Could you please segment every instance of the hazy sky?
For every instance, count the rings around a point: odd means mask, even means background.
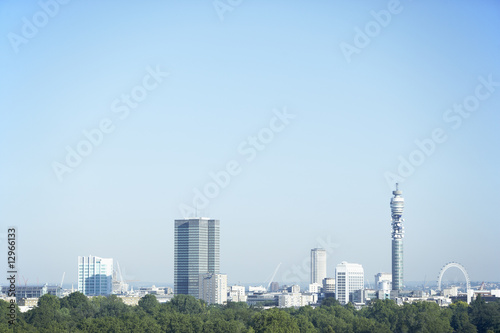
[[[173,283],[174,220],[196,214],[221,220],[221,271],[228,274],[229,284],[269,280],[278,263],[282,263],[274,280],[281,282],[308,282],[310,248],[328,248],[328,275],[333,276],[335,264],[345,261],[363,264],[368,281],[378,272],[391,271],[390,199],[395,181],[399,181],[405,200],[404,279],[435,281],[442,265],[453,260],[465,265],[472,280],[500,281],[500,222],[497,209],[500,197],[500,4],[495,1],[240,1],[236,0],[204,1],[21,1],[8,0],[0,3],[1,52],[0,199],[3,245],[8,224],[18,226],[18,268],[28,282],[59,282],[64,271],[68,283],[77,281],[77,256],[84,255],[111,257],[120,263],[126,279]]]

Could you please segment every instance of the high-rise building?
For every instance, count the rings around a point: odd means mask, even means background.
[[[223,274],[216,274],[208,273],[199,275],[199,298],[203,300],[208,304],[223,304],[227,303],[227,296],[228,292],[227,287],[227,275]]]
[[[311,284],[322,284],[324,278],[326,278],[326,250],[324,249],[316,248],[311,250]]]
[[[353,292],[360,289],[364,289],[364,271],[362,265],[354,263],[343,262],[336,266],[335,275],[336,279],[335,290],[335,298],[342,304],[347,304],[352,297]]]
[[[218,274],[220,269],[220,221],[207,218],[194,218],[188,219],[175,220],[174,265],[174,288],[175,294],[184,294],[199,297],[199,287],[200,275],[209,273]]]
[[[87,296],[111,295],[112,291],[113,262],[113,258],[102,258],[94,256],[82,257],[84,256],[78,256],[78,291]]]
[[[402,191],[400,191],[396,183],[396,190],[391,193],[395,196],[391,200],[390,204],[392,219],[392,290],[399,291],[403,289],[403,245],[404,229],[402,216],[404,205],[404,199],[402,196]]]

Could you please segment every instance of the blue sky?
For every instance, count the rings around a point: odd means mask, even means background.
[[[128,279],[173,283],[173,261],[174,219],[182,218],[185,206],[194,207],[195,191],[213,190],[207,204],[199,204],[198,214],[221,220],[221,270],[228,275],[229,283],[267,281],[278,264],[282,263],[275,279],[280,282],[307,282],[307,262],[311,248],[328,246],[328,275],[333,275],[335,265],[343,261],[362,263],[368,281],[375,273],[391,270],[390,209],[391,179],[399,179],[405,199],[405,280],[434,280],[443,264],[453,260],[465,265],[472,280],[500,281],[499,219],[495,209],[500,199],[499,113],[500,99],[500,7],[497,2],[363,1],[268,2],[264,1],[106,1],[70,1],[63,3],[48,1],[2,1],[0,8],[1,111],[0,134],[0,217],[3,225],[16,225],[19,230],[19,272],[31,282],[58,282],[65,271],[67,282],[76,282],[77,256],[89,254],[116,259]],[[210,174],[226,170],[229,163],[235,171],[224,186],[214,187]],[[66,164],[68,149],[87,153],[74,168]],[[84,131],[95,134],[96,144],[88,144]],[[96,134],[103,121],[109,133]],[[276,115],[288,114],[290,118],[280,122]],[[413,170],[405,170],[400,164],[411,163]],[[345,54],[347,44],[357,52]],[[428,144],[422,149],[414,141]]]

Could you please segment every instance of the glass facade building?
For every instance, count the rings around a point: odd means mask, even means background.
[[[113,258],[103,258],[92,256],[84,257],[79,255],[78,260],[78,291],[87,296],[97,296],[102,295],[106,296],[112,293]]]
[[[175,220],[174,264],[174,290],[175,294],[185,294],[199,298],[199,281],[200,275],[209,273],[218,274],[220,269],[220,221],[207,218],[194,218],[188,219]]]

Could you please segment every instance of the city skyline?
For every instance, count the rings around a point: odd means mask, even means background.
[[[78,283],[75,259],[86,252],[119,261],[124,279],[174,284],[174,220],[204,215],[219,219],[224,226],[220,232],[220,271],[228,275],[228,284],[268,282],[278,266],[275,280],[287,284],[310,281],[310,249],[325,248],[329,278],[341,261],[361,263],[368,281],[378,272],[391,272],[391,233],[390,198],[396,182],[405,195],[404,281],[434,281],[444,264],[453,261],[465,265],[472,281],[500,281],[500,267],[494,263],[500,252],[497,243],[500,225],[494,208],[500,198],[500,131],[500,46],[497,35],[500,25],[499,5],[495,1],[439,3],[427,1],[286,2],[244,1],[223,13],[210,2],[148,1],[144,3],[55,1],[47,10],[46,1],[7,1],[0,2],[0,59],[4,67],[0,80],[1,98],[0,147],[4,163],[0,163],[0,219],[18,230],[18,273],[31,282],[58,283],[65,272],[65,283]],[[448,278],[462,280],[460,272],[448,271]],[[6,228],[0,231],[0,243],[5,244]]]

